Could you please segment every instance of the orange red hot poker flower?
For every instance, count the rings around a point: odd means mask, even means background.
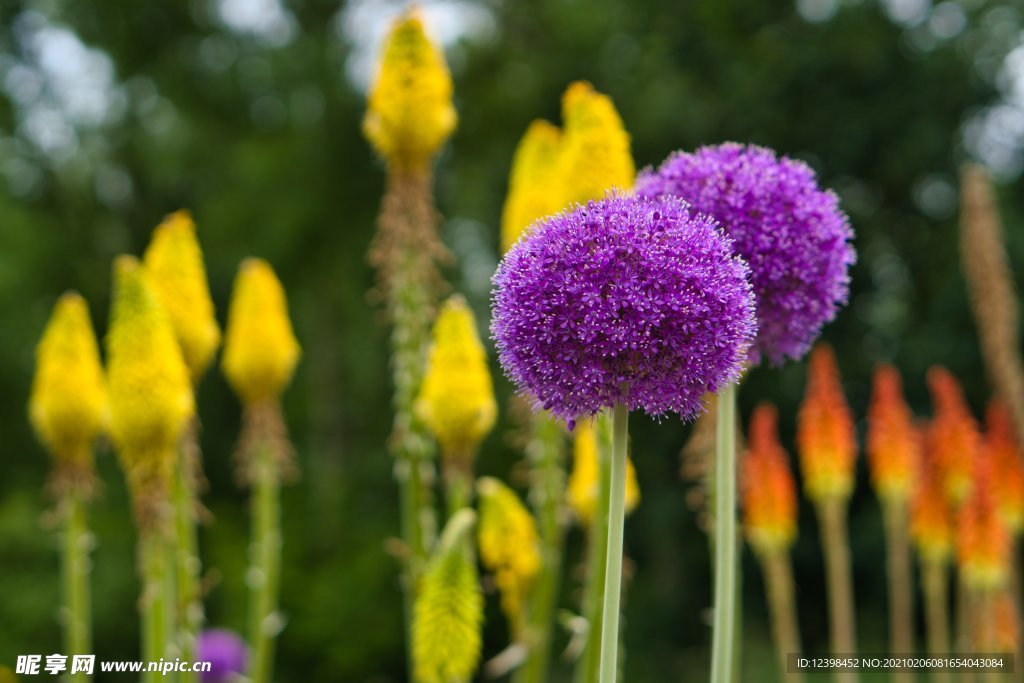
[[[991,486],[992,462],[988,454],[983,453],[975,460],[973,485],[968,497],[959,511],[957,529],[957,562],[967,586],[981,590],[990,590],[1002,587],[1009,574],[1011,546],[1009,533],[999,513]]]
[[[831,499],[846,500],[853,490],[856,447],[853,418],[842,389],[839,372],[834,353],[828,345],[818,345],[811,353],[806,393],[798,414],[797,444],[807,495],[813,501],[818,503]]]
[[[1024,461],[1019,450],[1009,412],[1005,405],[995,398],[989,405],[986,414],[986,427],[985,448],[990,458],[993,472],[992,489],[998,511],[1011,533],[1016,534],[1024,530]]]
[[[928,432],[927,447],[937,463],[945,492],[955,506],[961,504],[967,496],[971,487],[972,465],[977,456],[980,438],[977,424],[968,407],[958,380],[945,368],[936,365],[927,372],[927,381],[932,398],[934,417]]]
[[[933,454],[927,451],[922,455],[911,508],[910,534],[919,554],[927,561],[946,561],[952,552],[953,544],[953,512],[945,491],[941,475]],[[918,430],[918,438],[923,440],[926,429],[922,428]]]
[[[767,553],[786,549],[792,545],[797,533],[797,501],[794,481],[786,452],[779,441],[777,429],[777,410],[772,404],[762,404],[756,408],[752,416],[748,436],[749,441],[747,453],[742,462],[741,477],[742,502],[746,534],[752,547],[759,553]]]
[[[890,365],[881,365],[875,369],[871,401],[868,412],[867,453],[872,482],[880,498],[884,501],[906,501],[912,492],[917,472],[919,451],[919,438],[914,425],[912,413],[903,396],[902,383],[898,370]]]

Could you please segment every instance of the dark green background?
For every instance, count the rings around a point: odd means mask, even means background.
[[[398,532],[397,498],[384,445],[390,422],[385,328],[366,295],[374,280],[364,256],[373,232],[384,172],[358,131],[365,97],[345,76],[352,48],[339,28],[337,2],[286,2],[295,34],[282,46],[225,26],[211,2],[0,1],[0,73],[9,85],[13,68],[39,60],[25,32],[43,21],[72,30],[85,45],[109,54],[122,109],[101,121],[76,126],[78,143],[62,156],[42,151],[25,132],[26,108],[60,98],[51,87],[18,99],[0,87],[0,626],[0,662],[12,665],[16,654],[59,652],[57,558],[42,489],[48,465],[24,418],[35,344],[57,295],[74,287],[88,298],[100,335],[107,325],[112,257],[142,251],[152,227],[169,211],[188,206],[196,215],[221,320],[237,263],[252,254],[273,262],[287,289],[304,358],[284,403],[305,476],[286,493],[283,601],[288,617],[277,666],[280,681],[399,681],[405,675],[395,562],[384,552],[384,539]],[[808,22],[789,1],[495,0],[455,5],[489,19],[489,28],[449,45],[461,125],[438,163],[437,190],[445,240],[459,259],[446,275],[485,316],[489,276],[496,262],[499,219],[513,147],[532,117],[558,119],[560,91],[573,79],[586,78],[613,97],[632,136],[638,166],[659,162],[670,151],[728,139],[760,143],[808,160],[841,195],[858,235],[851,302],[824,336],[837,348],[851,405],[863,417],[873,363],[894,360],[905,374],[909,399],[921,414],[929,408],[922,374],[938,362],[960,375],[978,412],[989,394],[966,301],[957,252],[955,184],[958,165],[968,157],[963,127],[1001,99],[995,78],[1006,54],[1020,41],[1021,7],[1016,2],[952,1],[941,12],[964,8],[966,29],[946,40],[932,34],[927,0],[920,23],[900,23],[872,0],[844,0],[826,22]],[[710,634],[704,619],[711,595],[706,544],[685,504],[677,457],[687,426],[633,419],[634,450],[644,501],[628,523],[626,544],[635,573],[625,612],[626,673],[632,681],[705,680]],[[231,457],[240,411],[220,375],[212,371],[199,395],[213,522],[203,531],[204,556],[213,586],[207,606],[211,623],[240,629],[245,620],[246,494],[235,485]],[[98,458],[106,490],[94,508],[96,653],[104,660],[136,657],[133,531],[121,475],[108,448]],[[865,650],[884,650],[885,598],[880,514],[861,463],[852,527],[860,631]],[[808,652],[827,649],[827,624],[816,522],[805,504],[795,555],[801,623]],[[803,388],[804,364],[756,369],[742,391],[743,415],[762,399],[780,405],[784,439],[791,447],[794,411]],[[769,680],[773,671],[759,574],[748,552],[745,559],[747,681]],[[1015,263],[1024,262],[1024,186],[1011,169],[999,190]],[[517,462],[504,419],[483,447],[478,470],[508,478]],[[485,656],[497,654],[507,639],[494,598],[489,599]],[[572,532],[568,581],[575,582],[581,538]],[[363,17],[394,6],[362,2]],[[573,582],[561,601],[571,610],[578,596]],[[498,378],[502,406],[511,388]]]

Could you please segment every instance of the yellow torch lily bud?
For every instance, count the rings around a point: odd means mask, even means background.
[[[435,322],[425,373],[415,406],[416,414],[435,436],[445,457],[461,460],[471,459],[478,444],[494,425],[497,409],[484,347],[480,340],[474,316],[463,298],[455,294],[444,303]]]
[[[229,382],[242,401],[249,405],[276,400],[290,381],[301,352],[292,328],[283,287],[269,264],[261,259],[249,258],[242,263],[235,281],[227,319],[222,369]]]
[[[457,126],[457,116],[452,100],[452,81],[441,50],[431,42],[425,32],[422,19],[416,10],[408,12],[395,21],[386,40],[377,78],[370,90],[368,108],[363,121],[363,133],[375,149],[393,167],[406,170],[424,169]]]
[[[541,567],[540,545],[534,519],[515,492],[497,479],[485,477],[477,482],[480,517],[478,529],[478,545],[482,565],[495,574],[495,582],[501,593],[502,608],[510,621],[518,626],[523,604]]]
[[[599,458],[596,432],[593,423],[588,421],[580,421],[575,428],[573,467],[568,480],[566,494],[568,502],[582,526],[588,527],[593,517],[599,492]],[[628,516],[640,502],[640,495],[635,469],[631,458],[627,458],[626,473],[625,511]]]
[[[30,421],[40,440],[59,464],[92,470],[91,444],[103,426],[106,412],[106,391],[98,346],[85,300],[77,292],[67,292],[58,300],[36,350],[36,369],[29,402]]]
[[[147,273],[135,258],[123,255],[114,261],[114,290],[110,328],[106,341],[108,360],[108,381],[110,412],[110,432],[136,499],[137,513],[143,525],[151,520],[149,515],[162,504],[175,459],[175,448],[185,426],[194,413],[193,393],[188,371],[170,321],[151,285]]]
[[[206,371],[220,342],[221,332],[216,320],[209,290],[202,252],[196,236],[196,226],[189,212],[182,209],[168,216],[154,231],[149,245],[144,255],[144,264],[150,275],[150,280],[170,318],[194,383]]]
[[[610,97],[594,90],[590,83],[579,81],[570,85],[563,95],[562,106],[563,126],[562,175],[565,185],[565,203],[581,203],[600,198],[611,188],[628,190],[633,187],[636,171],[630,148],[630,138]]]
[[[475,562],[464,544],[475,521],[473,510],[462,509],[450,518],[436,550],[420,581],[414,605],[412,629],[412,652],[415,683],[450,683],[469,680],[476,668],[480,657],[482,642],[481,635],[484,601],[478,580]]]
[[[507,251],[535,220],[557,212],[565,206],[559,166],[561,135],[559,128],[544,120],[535,120],[530,125],[517,147],[513,159],[508,192],[503,209],[501,235],[502,251]]]

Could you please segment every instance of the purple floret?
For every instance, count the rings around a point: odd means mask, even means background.
[[[814,172],[804,162],[778,157],[769,149],[730,143],[703,148],[692,154],[675,152],[655,171],[646,168],[637,179],[636,189],[639,194],[652,197],[674,195],[686,200],[695,210],[716,217],[733,241],[734,248],[748,263],[757,300],[758,336],[749,354],[753,365],[766,358],[774,365],[805,355],[825,324],[835,317],[839,308],[847,302],[849,291],[849,269],[856,259],[851,243],[853,233],[834,193],[820,189]]]
[[[753,298],[746,265],[733,254],[729,243],[714,219],[692,212],[684,201],[674,198],[655,199],[613,195],[541,221],[506,254],[493,279],[492,332],[505,373],[540,406],[571,423],[622,401],[631,410],[639,409],[656,416],[673,412],[690,419],[703,410],[702,397],[737,379],[756,331]]]
[[[225,629],[210,629],[201,633],[197,641],[197,660],[211,663],[210,671],[201,673],[201,683],[228,683],[246,672],[248,656],[248,652],[245,642],[232,631]]]

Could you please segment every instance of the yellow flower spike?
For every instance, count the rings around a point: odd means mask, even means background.
[[[464,508],[452,516],[446,527],[433,557],[421,577],[415,601],[412,628],[412,652],[415,683],[450,683],[469,680],[477,667],[482,647],[481,631],[484,603],[478,580],[475,561],[465,545],[476,519],[472,510]]]
[[[145,270],[134,257],[120,256],[114,262],[114,290],[110,328],[106,341],[108,360],[108,382],[110,413],[110,433],[119,454],[135,498],[140,522],[144,525],[153,521],[150,516],[158,512],[163,502],[175,458],[175,449],[184,428],[194,413],[193,393],[188,370],[168,316],[161,305]]]
[[[574,432],[574,450],[573,467],[568,479],[566,495],[568,502],[581,526],[589,528],[597,503],[599,484],[598,449],[596,433],[592,422],[582,421],[576,425]],[[627,458],[626,473],[625,514],[630,514],[640,502],[640,493],[632,458]]]
[[[367,110],[363,122],[363,133],[376,150],[392,167],[408,170],[424,169],[457,126],[457,115],[452,101],[453,85],[442,51],[427,37],[419,11],[412,10],[395,20],[386,39],[376,80],[370,90]]]
[[[581,203],[600,198],[611,188],[629,190],[633,187],[636,171],[630,148],[630,138],[610,97],[594,90],[590,83],[579,81],[570,85],[563,95],[562,104],[563,127],[561,172],[565,185],[564,203]]]
[[[557,212],[565,207],[559,163],[562,134],[558,127],[544,120],[537,120],[532,122],[516,148],[509,180],[509,188],[503,209],[501,235],[502,251],[507,251],[535,220]]]
[[[29,402],[30,421],[40,440],[59,464],[92,470],[92,443],[103,427],[106,413],[106,390],[97,342],[85,300],[77,292],[67,292],[57,301],[36,351],[36,369]]]
[[[242,263],[235,281],[227,319],[222,369],[229,382],[244,403],[251,405],[276,400],[290,381],[301,352],[289,318],[284,290],[272,267],[262,259],[249,258]]]
[[[444,303],[434,325],[424,378],[414,408],[417,415],[437,439],[444,457],[462,461],[471,459],[478,444],[495,424],[497,408],[484,347],[480,340],[474,316],[463,298],[455,294]]]
[[[197,382],[208,367],[220,342],[221,332],[216,320],[201,249],[196,236],[196,227],[189,211],[181,210],[168,216],[154,231],[143,261],[155,289],[170,318],[191,374],[193,382]]]
[[[477,483],[480,517],[478,529],[478,545],[482,565],[495,574],[495,581],[501,592],[501,604],[506,615],[513,624],[518,624],[522,611],[522,606],[541,567],[540,545],[534,519],[515,492],[498,480],[490,477],[483,477]]]

